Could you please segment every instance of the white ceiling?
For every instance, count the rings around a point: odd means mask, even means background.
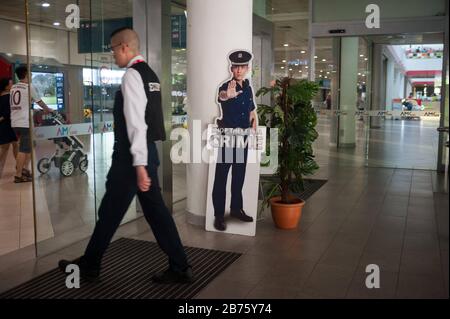
[[[77,3],[80,9],[80,18],[97,20],[102,19],[110,19],[128,17],[132,16],[132,0],[70,0],[47,0],[43,1],[37,0],[28,0],[29,21],[32,23],[52,26],[54,22],[58,21],[62,24],[59,28],[64,29],[64,23],[65,17],[69,14],[64,11],[68,4]],[[0,17],[23,21],[25,20],[25,0],[0,0]],[[50,7],[43,7],[42,2],[50,3]],[[13,1],[14,5],[11,4]]]

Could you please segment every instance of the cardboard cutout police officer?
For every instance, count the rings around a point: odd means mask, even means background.
[[[218,103],[220,104],[222,116],[216,122],[223,135],[229,134],[229,130],[235,132],[239,129],[245,130],[251,128],[256,130],[257,124],[257,118],[256,109],[253,92],[250,82],[246,77],[249,70],[249,63],[252,58],[252,53],[243,50],[230,53],[229,57],[231,68],[232,78],[221,85],[218,94]],[[215,229],[222,231],[226,230],[225,216],[226,186],[229,171],[231,167],[232,178],[231,185],[231,195],[230,216],[238,219],[244,222],[253,222],[253,218],[247,215],[243,209],[243,198],[242,191],[245,179],[247,162],[248,148],[247,144],[243,147],[237,147],[240,145],[227,143],[229,144],[219,147],[212,196],[215,217],[214,224]],[[244,133],[244,143],[248,139]]]

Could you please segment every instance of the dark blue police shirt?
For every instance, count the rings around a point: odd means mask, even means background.
[[[245,129],[250,127],[250,119],[249,121],[250,112],[255,109],[255,104],[253,98],[253,93],[248,79],[243,81],[243,86],[241,87],[236,81],[236,92],[243,91],[237,97],[229,99],[226,101],[221,101],[219,96],[217,101],[221,104],[222,110],[222,115],[223,127],[230,128],[241,128]],[[220,87],[219,92],[227,90],[228,84],[232,81],[230,80],[225,83]]]

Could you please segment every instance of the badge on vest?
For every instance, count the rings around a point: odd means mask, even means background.
[[[149,82],[148,85],[149,83],[149,91],[151,92],[160,91],[160,83]]]

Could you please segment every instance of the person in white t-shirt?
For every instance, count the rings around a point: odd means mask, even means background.
[[[28,71],[27,66],[20,66],[15,71],[19,79],[19,82],[13,85],[10,92],[11,122],[11,126],[14,130],[19,140],[19,152],[16,159],[16,172],[14,180],[15,183],[29,182],[33,180],[29,169],[27,169],[31,158],[31,146],[30,123],[30,113],[29,94],[31,94],[31,101],[37,104],[43,109],[45,113],[53,112],[42,100],[38,95],[33,85],[29,86]]]

